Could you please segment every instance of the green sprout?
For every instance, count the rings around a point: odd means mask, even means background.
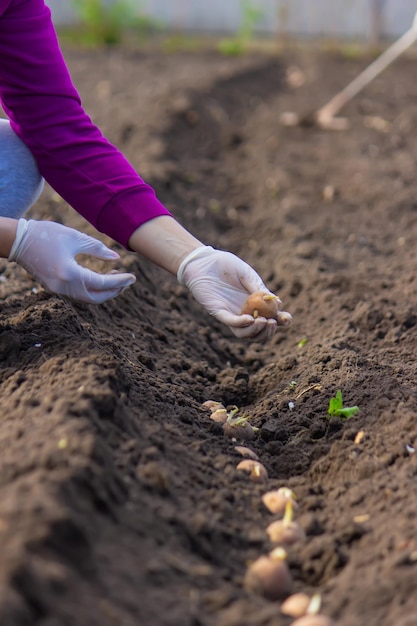
[[[245,52],[253,36],[255,27],[259,21],[263,16],[263,11],[257,7],[249,0],[241,0],[241,5],[242,17],[241,24],[237,32],[233,38],[224,39],[219,42],[218,47],[219,51],[225,55],[240,55]]]
[[[109,2],[105,0],[70,0],[81,23],[76,35],[81,43],[95,46],[100,45],[111,46],[122,42],[124,34],[129,31],[135,32],[139,37],[146,34],[158,26],[153,20],[145,15],[140,9],[141,2],[137,0],[113,0]]]
[[[301,339],[298,343],[297,346],[297,347],[301,349],[302,348],[305,346],[308,341],[308,339],[306,338]]]
[[[349,419],[356,414],[359,410],[359,406],[345,407],[343,405],[343,400],[342,391],[339,389],[337,392],[335,397],[331,398],[329,402],[328,415],[332,416],[336,416],[345,419]]]
[[[250,425],[248,416],[243,415],[235,417],[235,416],[239,411],[239,409],[235,404],[232,409],[227,413],[227,418],[226,423],[232,427],[244,426],[247,422]],[[251,426],[254,432],[258,432],[259,428]]]
[[[234,417],[239,411],[239,409],[235,404],[232,409],[227,413],[227,422],[234,422],[239,418],[234,419]]]

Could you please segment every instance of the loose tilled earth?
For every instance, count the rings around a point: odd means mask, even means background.
[[[287,552],[295,590],[322,595],[322,611],[341,626],[411,626],[417,624],[417,533],[416,529],[417,427],[416,301],[417,297],[417,60],[403,57],[344,109],[352,129],[337,134],[313,128],[282,128],[278,117],[283,110],[309,111],[321,105],[365,67],[369,59],[306,52],[226,58],[212,52],[64,51],[86,108],[111,141],[118,145],[180,221],[205,242],[234,252],[252,264],[295,317],[291,329],[279,331],[267,345],[239,341],[200,308],[174,278],[99,235],[122,254],[115,266],[136,273],[137,283],[117,299],[98,307],[74,303],[44,292],[21,268],[2,260],[0,327],[1,382],[0,445],[0,626],[287,626],[292,620],[280,614],[280,606],[243,590],[243,578],[249,562],[273,549],[264,530],[273,519],[260,498],[270,488],[290,486],[299,501],[297,520],[306,532],[306,541]],[[251,446],[269,472],[268,485],[256,485],[235,468],[241,458],[200,404],[208,398],[239,407],[261,431]],[[49,188],[31,212],[34,218],[51,218],[98,235]],[[359,405],[360,411],[348,421],[327,415],[329,400],[341,388],[345,405]],[[89,261],[91,267],[106,272],[105,262]]]

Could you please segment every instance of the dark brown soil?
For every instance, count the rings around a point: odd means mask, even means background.
[[[169,275],[124,251],[119,265],[137,273],[137,283],[116,300],[96,307],[69,302],[44,292],[21,268],[1,262],[0,368],[0,625],[7,626],[287,626],[290,622],[278,605],[244,591],[242,582],[248,563],[271,549],[265,530],[272,517],[260,500],[266,489],[288,485],[299,499],[298,519],[307,541],[288,550],[288,561],[297,591],[322,594],[323,611],[341,626],[414,626],[417,622],[417,537],[416,533],[417,427],[417,279],[417,104],[416,60],[402,58],[343,110],[352,124],[349,132],[328,132],[315,128],[282,128],[278,115],[285,110],[308,112],[324,103],[364,67],[368,60],[298,53],[295,57],[252,56],[226,59],[213,53],[66,52],[66,56],[88,112],[152,185],[177,218],[205,242],[236,252],[256,268],[294,316],[294,325],[264,345],[242,343],[207,315]],[[235,469],[241,457],[200,405],[209,398],[240,407],[261,431],[252,446],[269,472],[269,485],[255,485]],[[31,213],[36,218],[49,217],[97,233],[49,189]],[[346,405],[359,405],[360,411],[348,421],[327,415],[329,400],[341,388]],[[304,72],[305,84],[296,90],[288,83],[288,67],[295,64]],[[107,269],[100,261],[91,267]]]

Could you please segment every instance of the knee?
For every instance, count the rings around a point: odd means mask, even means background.
[[[0,119],[0,216],[17,218],[23,215],[36,201],[40,195],[43,188],[44,180],[40,174],[33,155],[12,129],[8,120]]]

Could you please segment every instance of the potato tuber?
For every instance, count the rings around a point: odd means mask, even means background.
[[[297,619],[291,623],[291,626],[335,626],[334,622],[326,616],[321,614],[317,614],[315,615],[306,615]]]
[[[245,459],[238,464],[236,469],[239,471],[243,471],[247,473],[252,481],[256,483],[264,483],[268,481],[268,475],[267,471],[263,465],[259,462],[251,459]]]
[[[240,416],[235,416],[239,411],[238,407],[234,405],[234,408],[228,412],[227,419],[223,425],[223,429],[225,436],[234,439],[240,439],[249,441],[254,439],[258,429],[252,427],[248,420],[248,417]]]
[[[235,446],[235,450],[242,456],[246,458],[258,461],[259,459],[258,455],[253,451],[251,449],[244,446]]]
[[[303,530],[296,522],[292,522],[285,524],[281,519],[270,524],[266,530],[270,540],[272,543],[280,545],[291,545],[297,542],[305,539],[305,534]]]
[[[249,296],[243,305],[241,310],[241,314],[247,314],[251,315],[255,318],[260,317],[264,317],[268,319],[276,319],[282,303],[279,297],[273,294],[266,292],[255,292]]]
[[[216,422],[224,425],[227,420],[228,416],[227,410],[223,408],[219,408],[211,413],[211,419]]]
[[[310,604],[311,599],[307,594],[303,593],[295,593],[287,598],[281,605],[281,612],[286,615],[296,618],[306,615],[308,609]]]
[[[226,437],[234,439],[240,439],[246,441],[252,441],[256,437],[256,432],[246,418],[237,418],[233,420],[226,420],[223,424],[223,430]]]
[[[297,523],[293,521],[293,501],[290,499],[287,503],[285,509],[285,514],[283,519],[272,522],[266,529],[268,535],[271,542],[282,545],[291,545],[297,542],[305,539],[305,534],[302,528]]]
[[[292,578],[286,560],[286,554],[284,550],[276,549],[267,556],[262,556],[252,563],[247,570],[244,581],[244,586],[246,590],[256,593],[271,601],[281,600],[288,596],[292,590]]]
[[[295,495],[290,489],[285,487],[280,488],[266,493],[262,496],[262,501],[265,506],[271,513],[276,514],[284,514],[286,505],[289,500],[292,500],[293,508],[296,509],[298,505],[295,501]]]
[[[213,412],[220,409],[225,409],[224,405],[221,402],[212,400],[206,400],[208,401],[203,402],[202,406],[208,409],[212,412]]]

